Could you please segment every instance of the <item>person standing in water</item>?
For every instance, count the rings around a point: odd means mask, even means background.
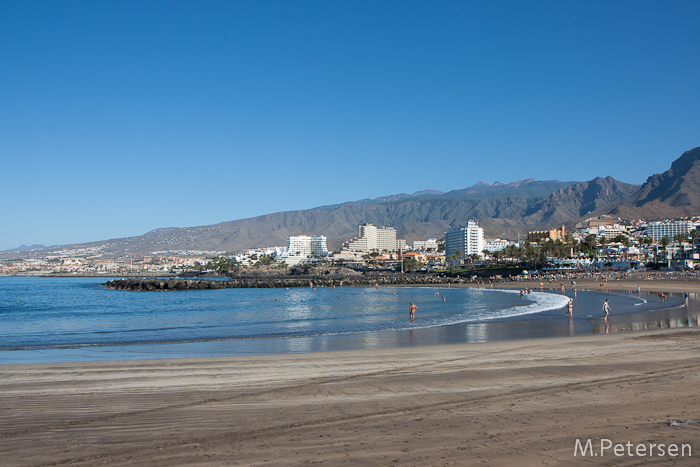
[[[411,320],[415,320],[415,311],[417,310],[417,306],[412,302],[410,303],[409,312],[409,319]]]
[[[605,314],[605,315],[606,320],[609,315],[610,307],[609,303],[609,299],[606,299],[602,307]]]

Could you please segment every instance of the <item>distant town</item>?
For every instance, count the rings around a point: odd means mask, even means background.
[[[107,255],[102,250],[106,246],[52,248],[43,255],[41,249],[24,258],[0,260],[0,275],[100,275],[111,276],[134,275],[175,275],[185,273],[235,273],[259,269],[287,271],[291,268],[328,264],[353,268],[400,271],[438,271],[453,272],[470,268],[524,265],[540,272],[594,270],[638,270],[648,268],[674,270],[692,270],[700,267],[700,218],[687,218],[648,222],[643,220],[627,221],[608,216],[601,216],[579,223],[570,232],[563,226],[555,226],[551,230],[529,231],[526,238],[515,240],[484,237],[484,231],[473,218],[459,226],[446,231],[443,238],[428,238],[407,244],[406,240],[398,238],[394,227],[378,227],[368,223],[359,225],[357,236],[346,241],[339,251],[328,251],[326,236],[300,235],[288,237],[286,245],[255,248],[237,252],[192,250],[178,251],[163,250],[147,255]]]

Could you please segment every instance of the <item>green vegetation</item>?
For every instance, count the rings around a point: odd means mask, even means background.
[[[421,266],[420,262],[414,258],[410,257],[404,257],[403,260],[403,265],[404,271],[409,272],[411,272],[417,269]]]

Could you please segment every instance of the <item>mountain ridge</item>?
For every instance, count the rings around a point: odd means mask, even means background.
[[[700,214],[700,147],[683,153],[665,173],[651,175],[642,186],[621,182],[611,177],[598,177],[586,182],[539,181],[528,179],[507,183],[495,182],[491,184],[480,182],[470,187],[451,191],[427,190],[323,206],[310,209],[273,213],[205,226],[155,229],[140,236],[86,243],[80,246],[102,246],[105,253],[123,254],[127,251],[138,255],[159,251],[192,250],[235,251],[251,248],[286,244],[286,238],[291,235],[326,235],[330,249],[337,249],[344,242],[357,235],[358,226],[365,223],[395,227],[398,237],[412,240],[443,236],[449,228],[464,224],[469,219],[477,219],[488,237],[523,238],[529,230],[549,229],[563,225],[572,226],[588,217],[607,214],[629,219],[646,219],[651,220]]]

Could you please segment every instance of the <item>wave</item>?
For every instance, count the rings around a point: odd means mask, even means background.
[[[469,323],[478,322],[488,320],[502,319],[538,313],[562,308],[568,305],[569,297],[563,295],[541,292],[534,292],[525,296],[529,299],[535,299],[531,304],[506,308],[499,310],[476,313],[464,313],[446,317],[429,320],[434,322],[420,322],[418,325],[405,327],[407,329],[426,328]],[[497,292],[519,294],[519,291],[501,290],[492,290]]]

